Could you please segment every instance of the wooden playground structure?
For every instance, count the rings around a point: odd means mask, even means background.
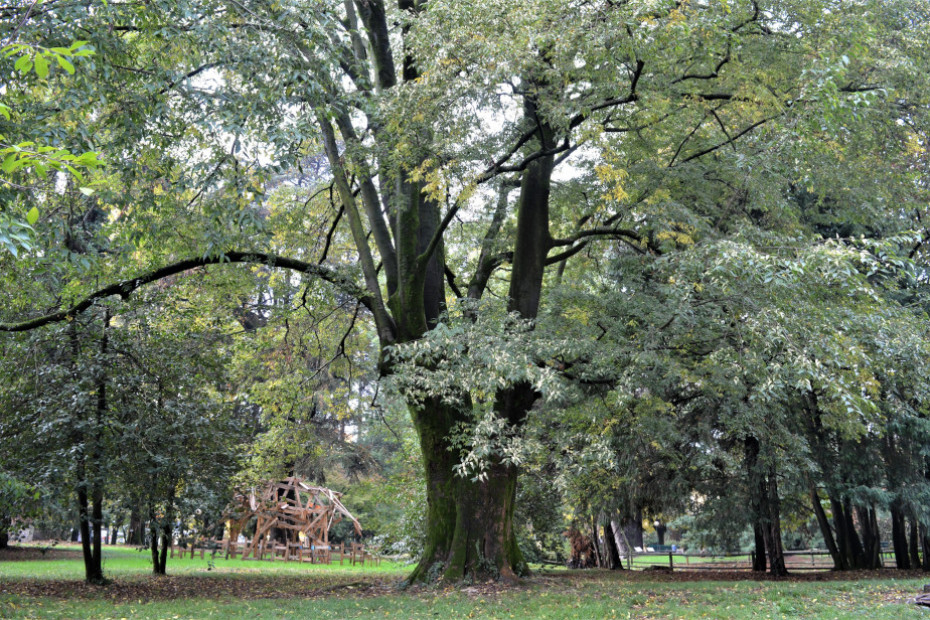
[[[323,487],[309,485],[295,475],[279,481],[271,481],[257,493],[254,488],[248,495],[237,494],[226,514],[229,533],[228,539],[219,541],[219,546],[225,553],[225,557],[235,558],[240,551],[238,539],[246,525],[255,517],[255,530],[251,540],[242,544],[241,557],[261,560],[270,555],[271,560],[280,559],[330,564],[335,557],[341,564],[345,558],[353,563],[378,562],[377,550],[367,549],[361,544],[330,545],[329,532],[332,526],[346,518],[352,522],[356,533],[361,536],[362,531],[359,522],[345,507],[340,500],[342,494]]]

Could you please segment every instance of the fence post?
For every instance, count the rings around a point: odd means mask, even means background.
[[[673,552],[669,552],[669,558],[670,566],[670,570],[674,570],[673,559]]]

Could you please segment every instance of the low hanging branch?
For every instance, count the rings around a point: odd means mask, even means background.
[[[369,292],[334,269],[327,266],[261,252],[230,251],[222,254],[182,260],[145,273],[137,277],[113,283],[90,294],[71,306],[49,314],[15,323],[0,323],[0,332],[15,332],[28,331],[48,324],[69,320],[90,307],[96,302],[111,296],[118,295],[124,300],[137,289],[147,284],[193,269],[213,264],[234,263],[252,263],[287,269],[317,277],[332,284],[345,293],[354,297],[371,311],[374,302]]]

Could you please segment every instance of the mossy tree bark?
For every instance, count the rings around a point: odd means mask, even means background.
[[[460,411],[436,400],[413,409],[412,414],[419,436],[425,470],[427,490],[426,540],[421,560],[409,578],[410,582],[435,580],[454,581],[469,579],[499,578],[511,582],[529,571],[517,545],[513,524],[518,472],[516,467],[500,463],[494,463],[480,480],[473,480],[456,474],[457,453],[450,450],[449,436],[456,421],[463,419]]]

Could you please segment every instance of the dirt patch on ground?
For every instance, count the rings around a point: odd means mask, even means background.
[[[0,549],[0,562],[15,561],[54,560],[74,559],[82,557],[82,552],[79,547],[63,548],[52,545],[44,546],[40,547],[36,546],[22,546],[14,545],[4,549]]]
[[[0,594],[67,599],[106,599],[115,602],[166,600],[180,598],[199,598],[220,599],[225,598],[248,599],[277,598],[281,599],[310,598],[339,595],[361,597],[384,595],[397,590],[393,581],[374,578],[361,580],[349,577],[343,579],[330,577],[322,578],[279,576],[266,578],[252,576],[244,578],[228,575],[206,576],[160,576],[149,576],[132,579],[116,579],[103,586],[94,586],[77,580],[30,580],[12,581],[0,585]]]

